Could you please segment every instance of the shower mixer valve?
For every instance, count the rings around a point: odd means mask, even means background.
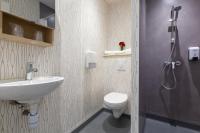
[[[168,66],[169,65],[171,65],[172,69],[175,69],[177,67],[175,66],[180,66],[181,65],[181,61],[174,61],[168,62],[170,61],[165,61],[164,64]]]

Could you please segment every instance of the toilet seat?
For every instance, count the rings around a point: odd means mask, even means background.
[[[128,98],[127,94],[121,93],[113,92],[108,94],[104,97],[104,101],[105,105],[113,109],[120,109],[125,106],[126,106]]]

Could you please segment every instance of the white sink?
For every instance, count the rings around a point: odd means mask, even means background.
[[[48,94],[54,90],[62,83],[64,79],[63,77],[50,76],[48,77],[42,77],[34,78],[33,80],[15,81],[4,81],[0,82],[0,100],[12,100],[24,102],[27,101],[31,101],[39,99],[44,96]]]
[[[64,78],[62,77],[53,76],[50,76],[46,77],[41,77],[35,78],[32,80],[11,81],[0,81],[0,100],[12,100],[16,101],[20,104],[26,104],[28,105],[27,110],[29,112],[27,116],[28,120],[28,126],[31,128],[35,128],[38,126],[39,116],[38,112],[39,108],[39,102],[40,102],[42,97],[48,94],[54,90],[63,82]]]

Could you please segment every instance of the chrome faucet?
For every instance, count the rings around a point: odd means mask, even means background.
[[[32,73],[34,72],[38,72],[38,69],[37,68],[33,68],[33,63],[31,62],[27,62],[26,69],[26,80],[32,80]]]

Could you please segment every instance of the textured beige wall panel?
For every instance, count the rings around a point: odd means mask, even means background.
[[[131,46],[131,21],[132,23],[131,16],[131,0],[118,0],[111,2],[108,6],[107,24],[108,23],[107,29],[108,33],[107,34],[107,40],[106,49],[109,50],[118,50],[120,49],[118,45],[118,43],[122,41],[126,42],[126,48],[130,48]],[[131,60],[130,56],[126,56],[122,57],[119,56],[115,57],[108,57],[104,58],[104,93],[106,94],[113,91],[118,92],[127,93],[129,97],[129,105],[127,110],[126,113],[130,114],[131,106],[130,102],[131,94]],[[124,69],[124,71],[120,71],[119,69],[122,65]]]
[[[67,0],[58,1],[58,9],[57,13],[61,18],[59,22],[60,27],[62,27],[61,34],[61,74],[65,77],[65,81],[62,87],[62,91],[61,96],[62,100],[61,105],[62,105],[61,116],[63,129],[65,133],[69,133],[69,132],[87,119],[102,107],[103,99],[103,90],[104,92],[102,81],[102,57],[104,49],[106,42],[106,3],[102,0]],[[97,52],[97,68],[90,70],[85,69],[85,54],[86,50],[92,50]]]
[[[139,0],[132,0],[132,10],[133,8],[132,15],[132,50],[132,85],[132,93],[131,102],[132,100],[131,107],[131,133],[139,133]]]
[[[60,48],[57,42],[53,47],[44,48],[31,45],[27,44],[21,44],[9,41],[0,40],[0,80],[9,79],[18,79],[25,78],[25,69],[27,61],[32,61],[39,71],[33,76],[57,75],[59,74],[59,54]],[[8,102],[0,101],[0,133],[61,133],[60,109],[60,88],[58,90],[45,97],[40,105],[39,113],[40,115],[39,126],[35,129],[30,130],[27,126],[27,117],[22,115],[22,111],[19,107],[14,105],[10,105]],[[9,0],[11,7],[11,13],[18,15],[27,19],[33,20],[37,20],[39,17],[39,5],[38,0]],[[56,34],[55,41],[58,41],[58,37]],[[54,32],[59,33],[57,29]]]
[[[116,57],[106,57],[104,60],[104,94],[107,94],[111,92],[119,92],[128,94],[129,99],[128,100],[128,107],[126,111],[126,113],[130,114],[131,110],[131,103],[130,105],[131,97],[131,56],[119,57],[120,56]],[[123,70],[120,70],[120,67],[123,66]]]
[[[108,24],[108,29],[107,40],[108,38],[107,46],[107,50],[120,50],[119,46],[119,42],[124,41],[126,44],[126,48],[130,48],[131,46],[131,21],[132,23],[131,16],[131,0],[120,0],[120,1],[109,4],[108,15],[108,20],[107,18]]]
[[[39,18],[40,13],[39,12],[39,0],[0,0],[2,2],[8,2],[10,5],[10,11],[11,13],[21,17],[23,17],[30,20],[35,21],[37,21]]]

